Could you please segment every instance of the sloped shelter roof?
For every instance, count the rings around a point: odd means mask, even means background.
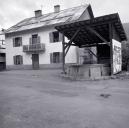
[[[92,17],[93,17],[93,15],[92,11],[91,6],[86,4],[87,5],[84,5],[76,7],[63,10],[59,11],[61,12],[56,12],[45,14],[39,17],[34,17],[28,18],[11,27],[12,28],[7,29],[5,33],[10,33],[22,31],[36,28],[44,27],[48,26],[62,23],[66,23],[74,21],[78,21],[80,17],[84,12],[87,8],[89,12]]]
[[[109,28],[109,24],[112,24],[115,30],[121,41],[127,40],[126,35],[124,30],[120,19],[118,13],[114,13],[116,14],[105,15],[105,16],[98,17],[88,20],[75,22],[63,24],[55,27],[58,31],[62,33],[70,40],[76,32],[78,29],[79,31],[77,35],[73,40],[73,43],[75,43],[71,45],[73,45],[81,47],[84,46],[92,46],[97,44],[95,43],[100,43],[105,42],[93,33],[96,32],[100,34],[107,42],[110,42],[110,35]],[[92,32],[89,28],[92,28],[93,30]]]

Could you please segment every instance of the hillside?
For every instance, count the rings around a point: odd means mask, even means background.
[[[128,39],[129,40],[129,23],[123,23],[123,26]],[[128,41],[128,42],[129,42],[129,41]]]

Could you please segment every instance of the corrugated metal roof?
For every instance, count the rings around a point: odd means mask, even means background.
[[[7,29],[5,33],[9,33],[21,31],[26,30],[33,29],[35,28],[47,26],[61,23],[65,23],[73,21],[77,21],[89,5],[85,4],[87,5],[84,5],[76,7],[63,10],[57,13],[53,13],[55,12],[51,13],[45,14],[41,16],[36,18],[37,17],[34,17],[28,18],[22,21],[8,29]]]

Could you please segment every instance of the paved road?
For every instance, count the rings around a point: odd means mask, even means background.
[[[23,71],[14,71],[0,72],[0,128],[128,128],[129,126],[129,79],[123,79],[96,81],[86,81],[76,82],[63,79],[59,77],[60,70],[41,70],[37,71],[29,70],[25,70]]]

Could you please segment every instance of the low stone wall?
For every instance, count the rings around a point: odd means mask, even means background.
[[[76,65],[72,65],[68,66],[66,71],[68,76],[71,77],[75,79],[94,79],[99,78],[105,76],[109,76],[111,73],[111,69],[109,65],[103,64],[92,64],[80,65],[74,64]]]

